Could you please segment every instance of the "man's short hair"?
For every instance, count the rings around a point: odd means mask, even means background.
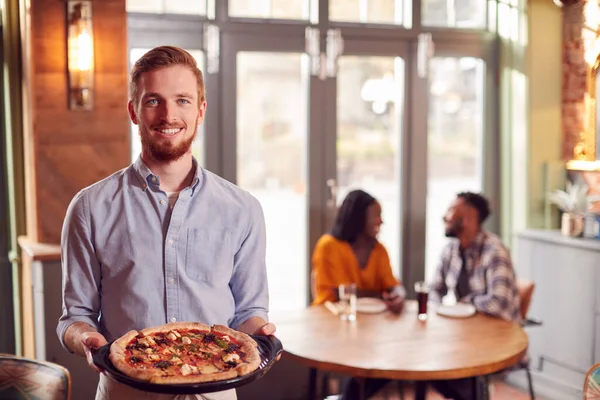
[[[193,72],[197,80],[199,107],[205,100],[205,90],[203,76],[197,65],[196,61],[190,53],[180,48],[172,46],[160,46],[150,50],[137,60],[130,73],[129,86],[129,99],[137,107],[139,100],[139,84],[142,74],[160,69],[179,65],[187,67]]]
[[[463,199],[467,204],[476,209],[478,213],[479,223],[482,224],[488,217],[491,213],[489,203],[487,199],[482,195],[478,193],[468,192],[460,192],[456,197]]]

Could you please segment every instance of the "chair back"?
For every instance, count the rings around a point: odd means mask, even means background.
[[[600,399],[600,364],[594,364],[588,371],[585,378],[583,390],[583,400],[596,400]]]
[[[71,390],[71,378],[68,370],[58,364],[5,354],[0,354],[0,399],[21,400],[28,400],[32,399],[41,400],[70,400]]]
[[[519,293],[520,303],[520,309],[521,317],[524,321],[527,317],[528,311],[531,301],[532,296],[535,286],[534,282],[532,281],[521,279],[517,279],[517,288]]]

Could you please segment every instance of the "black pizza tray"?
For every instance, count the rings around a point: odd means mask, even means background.
[[[113,366],[109,358],[111,342],[104,346],[96,350],[92,350],[92,356],[94,364],[98,367],[104,370],[107,375],[116,381],[140,390],[149,392],[169,394],[198,394],[216,392],[235,388],[246,385],[260,378],[266,374],[276,361],[277,356],[281,354],[283,350],[282,343],[274,336],[267,336],[249,335],[256,341],[261,360],[258,369],[247,375],[219,381],[189,384],[162,384],[152,383],[135,379],[124,374]]]

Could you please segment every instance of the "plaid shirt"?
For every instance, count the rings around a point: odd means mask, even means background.
[[[482,231],[477,236],[472,245],[464,251],[464,255],[471,294],[457,300],[463,302],[472,302],[478,311],[511,321],[520,323],[520,303],[515,274],[509,253],[498,236]],[[430,296],[431,300],[440,302],[442,297],[446,295],[449,290],[455,290],[463,262],[459,247],[459,240],[453,240],[443,250],[440,264],[431,287]]]

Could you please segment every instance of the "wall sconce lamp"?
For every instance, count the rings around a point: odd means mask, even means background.
[[[94,50],[92,20],[92,8],[90,0],[67,0],[67,9],[68,36],[67,40],[69,108],[73,110],[91,110],[93,106],[94,68]]]

